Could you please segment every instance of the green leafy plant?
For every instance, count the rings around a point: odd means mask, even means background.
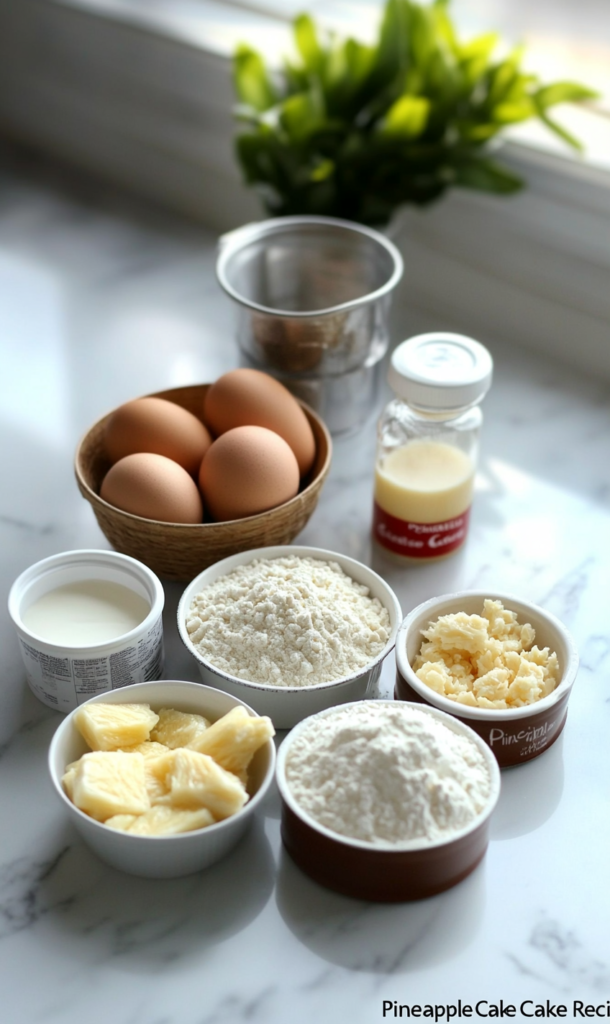
[[[492,141],[510,125],[536,117],[571,146],[579,150],[581,144],[549,116],[555,104],[593,99],[598,94],[579,84],[565,81],[542,86],[537,76],[523,71],[521,47],[501,59],[493,58],[500,39],[492,32],[465,42],[459,39],[448,12],[448,0],[437,0],[428,7],[409,0],[387,0],[377,42],[371,46],[319,32],[312,18],[304,13],[293,22],[297,61],[286,61],[281,71],[271,72],[258,52],[242,44],[234,58],[234,77],[239,103],[235,113],[242,126],[235,144],[246,182],[259,189],[268,212],[274,215],[317,214],[341,217],[373,225],[385,225],[396,208],[407,203],[424,205],[438,199],[451,186],[461,186],[504,195],[520,190],[524,182],[490,155]]]

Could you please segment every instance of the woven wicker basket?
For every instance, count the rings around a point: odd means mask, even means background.
[[[91,504],[101,530],[116,550],[140,560],[160,576],[168,580],[189,581],[206,567],[227,556],[253,548],[291,543],[306,524],[316,506],[322,486],[330,468],[332,446],[329,432],[319,417],[305,403],[300,403],[311,425],[316,443],[316,458],[312,469],[303,483],[301,491],[292,499],[269,511],[242,519],[219,523],[205,523],[193,525],[175,524],[146,519],[117,509],[99,497],[100,484],[110,465],[104,454],[102,443],[103,428],[108,416],[95,423],[81,440],[75,455],[75,473],[80,492]],[[155,396],[174,402],[201,418],[204,397],[209,385],[203,384],[157,392]]]

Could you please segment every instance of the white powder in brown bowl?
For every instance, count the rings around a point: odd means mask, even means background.
[[[333,832],[380,846],[413,842],[445,840],[469,825],[486,808],[491,788],[490,774],[484,756],[471,738],[453,730],[432,714],[414,709],[402,703],[364,701],[315,718],[291,741],[286,761],[286,779],[295,800],[308,815]]]
[[[338,564],[308,557],[289,556],[275,559],[257,559],[215,580],[194,598],[186,622],[189,638],[201,655],[211,664],[241,679],[274,686],[311,686],[344,678],[365,669],[385,648],[391,633],[390,614],[378,599],[371,596],[368,588],[352,580]]]

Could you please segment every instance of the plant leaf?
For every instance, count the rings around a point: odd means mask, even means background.
[[[528,97],[524,97],[517,101],[509,101],[498,104],[494,109],[492,114],[493,120],[497,125],[507,124],[511,124],[526,120],[536,115],[537,109],[533,100]]]
[[[455,28],[448,12],[449,0],[435,0],[431,6],[431,10],[437,35],[449,47],[452,52],[457,52],[459,48],[459,43],[456,35]]]
[[[289,97],[281,104],[279,116],[279,123],[291,140],[297,142],[304,140],[310,135],[324,125],[324,110],[319,92],[313,89],[308,92],[299,94]]]
[[[302,14],[294,19],[293,28],[296,46],[306,68],[312,73],[319,74],[323,66],[324,55],[318,39],[316,28],[312,18],[307,14]]]
[[[481,122],[475,122],[464,120],[457,122],[457,127],[459,132],[460,138],[466,141],[480,144],[487,141],[499,132],[501,125]]]
[[[257,187],[268,208],[277,214],[317,212],[374,223],[383,223],[398,204],[429,204],[453,184],[503,195],[519,190],[523,182],[510,170],[490,160],[485,144],[509,125],[534,117],[568,144],[580,149],[578,141],[548,115],[555,104],[594,99],[597,93],[583,85],[562,81],[543,86],[536,75],[523,73],[521,47],[504,59],[492,57],[499,38],[492,32],[461,42],[450,14],[450,0],[386,0],[377,42],[371,46],[322,32],[314,18],[304,13],[293,21],[296,52],[277,74],[267,68],[261,56],[247,44],[238,48],[233,65],[238,101],[234,116],[241,124],[235,145],[246,180]]]
[[[424,97],[408,95],[399,98],[389,109],[380,127],[380,131],[383,135],[411,139],[415,138],[422,134],[426,126],[431,105],[429,100]]]
[[[457,53],[459,64],[466,81],[471,87],[475,85],[487,70],[491,56],[499,40],[497,33],[487,33],[471,40],[467,43],[459,46]]]
[[[380,30],[376,54],[374,76],[376,90],[381,90],[396,78],[400,72],[408,67],[409,59],[409,46],[408,41],[410,36],[412,20],[412,7],[406,0],[388,0],[385,7]]]
[[[455,183],[461,186],[491,193],[507,195],[519,191],[523,186],[523,180],[507,169],[489,159],[473,157],[469,159],[462,159],[455,164]]]
[[[325,180],[333,174],[335,170],[335,162],[329,159],[324,159],[319,162],[310,173],[310,180],[316,182],[320,182]]]
[[[339,54],[334,54],[324,75],[322,82],[328,116],[335,118],[341,118],[350,124],[360,115],[367,102],[370,93],[369,80],[376,54],[375,48],[364,45],[350,38],[341,46]]]
[[[523,54],[523,47],[517,47],[505,61],[501,62],[494,67],[491,72],[488,102],[492,107],[502,101],[517,78]]]
[[[582,152],[584,148],[580,141],[568,131],[551,118],[543,111],[539,110],[538,115],[541,121],[555,134],[570,146],[578,152]]]
[[[332,42],[325,53],[325,58],[323,72],[323,87],[327,96],[333,88],[340,87],[345,78],[348,73],[348,66],[346,53],[343,45]]]
[[[534,95],[535,100],[539,110],[545,110],[549,107],[564,102],[577,102],[585,100],[592,100],[600,98],[600,93],[577,83],[566,81],[554,83],[548,86],[541,87]]]
[[[276,101],[276,95],[268,76],[263,59],[256,51],[245,45],[240,45],[237,49],[234,60],[234,81],[237,94],[241,101],[258,111],[263,111],[274,105]]]
[[[426,69],[430,59],[437,49],[432,17],[429,9],[414,4],[412,8],[411,27],[411,36],[410,41],[413,60],[422,70]]]
[[[440,49],[431,53],[428,61],[425,87],[423,91],[440,103],[448,103],[452,106],[460,92],[461,76],[458,66],[450,53]]]
[[[530,87],[538,83],[538,79],[536,75],[528,74],[517,72],[511,84],[505,93],[502,102],[507,101],[518,101],[525,97],[530,97]]]
[[[283,67],[287,88],[287,94],[289,95],[295,92],[299,92],[306,91],[309,85],[309,74],[306,68],[298,64],[294,64],[289,60],[285,58]]]
[[[474,58],[487,60],[499,42],[499,33],[491,32],[480,35],[465,43],[459,45],[458,55],[461,60],[468,61]]]
[[[376,53],[375,49],[360,43],[353,39],[348,39],[345,44],[344,48],[347,73],[352,80],[352,84],[356,86],[361,84],[365,79],[372,69]]]
[[[274,144],[272,136],[263,131],[255,133],[244,133],[236,137],[236,151],[247,183],[252,184],[260,182],[266,182],[281,189],[281,183],[274,157]]]

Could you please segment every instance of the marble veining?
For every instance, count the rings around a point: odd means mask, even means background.
[[[412,905],[370,905],[323,890],[300,872],[281,847],[278,794],[267,797],[248,835],[225,861],[200,874],[174,881],[152,881],[124,876],[99,862],[67,823],[47,778],[46,753],[59,717],[36,701],[25,685],[17,642],[6,613],[0,617],[0,984],[3,1024],[237,1024],[260,1021],[266,1024],[377,1024],[385,999],[399,1004],[580,999],[600,1005],[610,998],[608,744],[610,721],[608,598],[610,559],[610,387],[515,346],[503,347],[491,338],[496,377],[484,407],[485,423],[471,534],[466,550],[437,565],[403,570],[372,547],[369,534],[375,440],[373,418],[360,433],[336,441],[332,470],[317,510],[299,540],[351,555],[372,565],[395,588],[405,612],[432,595],[469,587],[512,592],[537,601],[566,621],[583,657],[564,733],[544,757],[503,774],[501,799],[493,818],[489,853],[471,877],[445,894]],[[73,480],[72,461],[76,442],[91,422],[121,401],[152,390],[211,379],[237,363],[232,311],[213,278],[215,240],[211,234],[109,194],[5,160],[0,171],[0,338],[1,422],[0,563],[5,596],[18,573],[39,558],[74,547],[108,547]],[[180,584],[167,585],[164,616],[167,678],[199,678],[174,629]],[[395,668],[388,658],[376,687],[378,697],[392,695]]]
[[[528,942],[532,948],[545,956],[552,965],[571,979],[574,984],[582,980],[601,991],[608,991],[610,987],[610,971],[608,965],[594,958],[588,950],[584,948],[574,932],[565,928],[557,921],[544,917],[535,925]]]
[[[557,920],[541,914],[529,937],[523,954],[507,953],[508,960],[525,976],[532,976],[547,983],[554,989],[566,993],[578,990],[581,983],[606,997],[610,989],[610,966],[598,959],[583,945],[574,931],[565,927]]]

